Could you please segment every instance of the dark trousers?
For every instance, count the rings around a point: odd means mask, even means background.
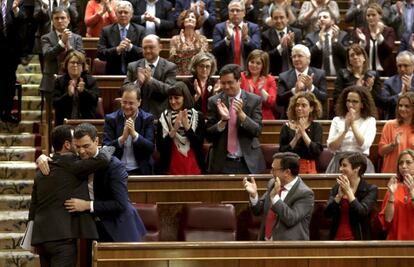
[[[39,251],[40,263],[42,267],[76,267],[77,259],[77,239],[67,239],[65,240],[60,240],[56,241],[46,242],[38,246],[37,246]]]

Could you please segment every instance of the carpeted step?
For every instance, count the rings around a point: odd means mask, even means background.
[[[24,209],[28,210],[30,207],[31,195],[6,195],[2,194],[4,195],[0,195],[0,211],[11,211],[16,210],[14,211],[20,210],[24,210]]]
[[[40,63],[30,63],[27,65],[22,65],[20,64],[17,69],[16,74],[23,74],[27,73],[36,74],[40,74],[42,73]]]
[[[40,265],[38,255],[35,255],[28,251],[15,251],[1,250],[0,253],[0,266],[5,267],[39,267]]]
[[[40,121],[41,115],[41,111],[39,107],[38,109],[34,110],[22,110],[21,115],[22,120],[33,121]]]
[[[36,146],[40,146],[41,144],[41,138],[40,134],[20,133],[22,134],[0,134],[0,145],[1,147],[20,146],[32,146],[30,147]]]
[[[22,133],[39,133],[39,122],[36,122],[23,120],[18,123],[5,123],[0,121],[0,133],[2,134],[9,133],[13,133],[17,134]]]
[[[8,161],[7,162],[3,161],[2,161],[0,161],[0,179],[5,180],[17,180],[34,179],[36,170],[36,164],[33,162]]]
[[[22,84],[22,96],[40,96],[39,87],[39,85],[37,84]]]
[[[34,181],[29,179],[25,180],[6,180],[0,179],[0,194],[19,195],[31,195],[32,190]]]
[[[0,211],[0,232],[4,233],[9,232],[23,233],[26,229],[26,226],[28,218],[28,211]]]
[[[6,148],[0,147],[0,161],[26,161],[33,162],[35,161],[36,149],[40,149],[39,148],[31,147],[26,147],[14,146],[12,147],[8,147]]]
[[[34,73],[19,73],[21,74],[16,74],[17,78],[17,81],[21,84],[40,84],[42,78],[42,74]]]
[[[23,96],[22,99],[22,110],[36,110],[40,111],[41,107],[41,97],[39,96]]]
[[[24,234],[25,233],[0,233],[0,250],[8,249],[19,250],[23,251],[23,249],[19,247],[19,245]]]

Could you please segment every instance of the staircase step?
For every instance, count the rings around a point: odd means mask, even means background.
[[[10,161],[5,162],[0,161],[0,179],[7,180],[17,180],[34,179],[36,170],[36,165],[34,162],[30,162]]]
[[[21,82],[19,83],[22,84],[40,84],[42,78],[42,74],[32,73],[19,73],[21,74],[16,74],[17,78],[17,81]]]
[[[31,195],[33,185],[34,181],[32,180],[0,180],[0,194],[19,195]]]
[[[0,134],[0,146],[4,147],[17,146],[39,146],[40,144],[40,135],[38,135],[27,133],[23,133],[19,134]]]
[[[0,121],[0,133],[4,134],[5,133],[16,133],[14,134],[23,133],[39,133],[39,123],[37,122],[23,120],[18,123],[5,123]]]
[[[22,110],[39,110],[40,112],[41,106],[41,97],[39,96],[23,96],[22,99]]]
[[[24,65],[20,64],[17,69],[16,74],[32,73],[33,74],[40,74],[42,73],[40,63],[29,63],[28,65]]]
[[[9,232],[13,232],[22,233],[26,230],[26,226],[28,218],[28,211],[0,211],[0,232],[4,233]]]
[[[24,233],[0,233],[0,250],[8,249],[19,250],[23,250],[19,246],[21,240],[24,235]]]
[[[25,96],[40,96],[39,87],[39,85],[37,84],[22,84],[22,95]]]
[[[29,195],[0,195],[0,211],[15,210],[15,211],[24,209],[28,210],[30,207],[31,196]],[[1,245],[0,248],[1,250]]]
[[[0,147],[0,161],[25,161],[34,162],[35,158],[36,148],[32,147],[28,147],[12,146],[14,147],[10,147],[4,148]]]
[[[22,110],[21,114],[22,120],[35,121],[40,121],[41,113],[40,108],[37,110]]]
[[[0,253],[0,266],[9,267],[39,267],[40,265],[39,259],[38,255],[35,255],[28,251],[13,251],[1,250]]]

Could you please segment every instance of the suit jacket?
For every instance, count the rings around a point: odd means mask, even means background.
[[[404,34],[413,32],[414,28],[414,20],[412,25],[406,25],[405,21],[407,16],[412,15],[412,14],[408,12],[405,5],[407,1],[402,1],[403,5],[402,10],[403,14],[401,15],[398,13],[397,8],[395,3],[391,7],[391,15],[390,24],[394,29],[398,39],[401,39]]]
[[[151,175],[153,172],[153,161],[152,156],[154,149],[154,129],[155,131],[154,122],[154,117],[153,115],[142,110],[139,110],[138,114],[134,121],[135,125],[135,129],[139,136],[137,140],[133,144],[134,157],[143,175]],[[121,160],[124,152],[124,146],[120,146],[118,139],[122,134],[125,124],[125,118],[122,110],[120,109],[105,116],[105,120],[103,138],[103,145],[114,146],[116,149],[114,155]]]
[[[261,98],[258,96],[240,89],[241,93],[240,97],[243,101],[243,110],[247,116],[245,121],[242,124],[239,120],[237,123],[238,127],[238,139],[243,156],[250,173],[263,173],[265,166],[264,158],[261,149],[259,139],[262,129],[262,115]],[[227,146],[227,141],[228,129],[227,125],[223,131],[219,131],[218,124],[221,118],[217,110],[216,103],[218,99],[222,99],[226,106],[229,107],[229,98],[222,92],[209,98],[208,103],[208,114],[206,127],[207,131],[207,140],[212,143],[212,151],[210,151],[209,173],[222,173],[226,168]]]
[[[291,60],[291,47],[284,48],[281,55],[277,48],[280,43],[280,39],[275,28],[270,28],[262,33],[262,49],[267,52],[268,52],[269,56],[270,63],[270,72],[275,76],[279,75],[282,71],[282,68],[284,61],[288,60],[287,64],[291,66],[292,65]],[[287,29],[288,32],[294,32],[295,36],[295,44],[300,44],[302,41],[302,37],[301,30],[293,27],[288,26]]]
[[[346,55],[346,50],[349,44],[350,38],[347,32],[341,30],[338,34],[337,42],[332,42],[331,46],[331,50],[333,62],[336,73],[341,69],[346,67],[347,56]],[[319,40],[319,36],[320,30],[309,33],[306,37],[304,42],[306,46],[310,49],[311,55],[311,61],[310,65],[317,68],[322,68],[323,60],[324,44],[320,44],[321,48],[316,45]]]
[[[132,49],[121,54],[117,54],[116,48],[121,41],[120,33],[118,24],[116,22],[115,24],[109,25],[103,28],[102,32],[97,45],[97,57],[101,60],[106,61],[106,74],[111,75],[121,75],[126,73],[122,73],[122,57],[124,57],[125,70],[127,67],[128,63],[138,60],[142,58],[142,40],[145,35],[145,28],[141,26],[131,22],[127,34],[127,38],[131,41]]]
[[[370,215],[376,203],[378,189],[376,185],[371,185],[367,183],[365,179],[361,179],[356,192],[355,193],[355,200],[349,203],[349,221],[355,240],[371,240],[371,219]],[[336,203],[335,198],[338,193],[339,184],[337,184],[331,189],[329,199],[324,212],[326,217],[331,217],[333,220],[329,236],[329,240],[334,240],[340,224],[341,210],[341,203]]]
[[[378,101],[380,106],[384,107],[385,115],[385,119],[390,119],[395,118],[395,110],[397,103],[402,87],[402,81],[400,76],[398,74],[388,78],[384,82],[383,87],[378,96]],[[411,81],[411,86],[410,91],[414,91],[414,78]]]
[[[194,104],[194,108],[199,111],[203,112],[203,117],[206,117],[207,114],[208,100],[212,95],[214,86],[218,79],[210,77],[207,81],[206,85],[207,89],[204,95],[200,96],[196,102]],[[187,86],[192,96],[195,96],[197,93],[196,88],[194,88],[194,82],[197,78],[194,76],[190,77],[192,78],[187,78],[182,81],[187,85]]]
[[[278,89],[277,104],[283,107],[286,112],[287,110],[288,106],[290,97],[293,96],[292,89],[295,87],[297,80],[295,69],[292,69],[287,71],[280,74],[278,82]],[[313,67],[309,67],[308,71],[308,75],[314,74],[313,81],[314,89],[312,92],[322,104],[326,101],[327,97],[327,86],[325,76],[325,72],[322,70]],[[282,118],[286,118],[286,113],[282,113]]]
[[[97,239],[98,235],[94,221],[89,211],[83,212],[69,213],[64,206],[64,201],[73,197],[89,200],[89,195],[87,185],[88,174],[106,167],[109,161],[109,156],[105,157],[101,152],[96,158],[85,160],[80,160],[73,154],[64,154],[55,153],[52,159],[53,161],[49,163],[51,173],[47,176],[42,175],[40,171],[37,172],[32,192],[32,196],[29,214],[29,219],[34,221],[32,240],[32,245],[40,244],[45,242],[73,238]]]
[[[141,96],[142,102],[141,107],[144,111],[152,113],[158,119],[162,111],[166,109],[167,105],[168,94],[167,94],[169,87],[175,84],[176,80],[177,66],[173,63],[167,60],[160,57],[157,65],[154,70],[154,73],[151,80],[140,86],[141,86]],[[133,62],[128,65],[127,76],[124,82],[125,83],[135,82],[137,78],[137,71],[138,67],[145,68],[145,58],[137,61]]]
[[[218,69],[227,64],[234,63],[234,38],[232,38],[228,45],[225,39],[226,35],[227,20],[218,24],[214,27],[213,36],[213,53],[218,60]],[[261,45],[261,36],[260,29],[258,25],[254,23],[245,21],[244,23],[247,23],[248,27],[248,31],[250,38],[250,42],[245,42],[241,41],[241,55],[245,64],[247,57],[252,50],[256,49],[260,49]]]
[[[399,48],[398,53],[406,50],[411,51],[409,52],[414,53],[414,49],[411,46],[411,42],[410,44],[412,33],[406,33],[402,36]]]
[[[359,0],[353,0],[345,15],[344,20],[347,24],[352,24],[355,28],[358,27],[366,26],[367,25],[365,13],[366,13],[366,9],[368,5],[366,3],[366,7],[360,8],[356,7],[361,4]],[[375,3],[377,3],[381,6],[383,11],[382,20],[386,25],[390,25],[391,21],[390,21],[392,16],[390,15],[392,14],[391,7],[391,1],[389,0],[376,0]]]
[[[378,52],[380,63],[384,70],[381,74],[383,76],[393,76],[396,72],[396,68],[395,57],[387,55],[391,55],[394,48],[394,44],[396,36],[395,35],[394,30],[390,27],[385,26],[382,34],[385,40],[379,45],[377,50]],[[369,56],[370,46],[370,32],[368,26],[360,28],[364,34],[367,42],[365,49],[368,56]],[[357,38],[354,35],[354,42],[359,42]]]
[[[156,34],[161,37],[170,37],[170,32],[175,26],[174,14],[172,10],[172,4],[167,0],[158,0],[155,4],[155,17],[160,18],[160,24],[156,26]],[[146,26],[146,22],[141,17],[146,11],[146,0],[128,0],[133,6],[134,13],[131,22],[138,24],[144,27]]]
[[[52,13],[50,8],[47,10],[43,10],[41,6],[40,1],[34,1],[34,11],[33,16],[38,28],[35,35],[35,42],[34,53],[41,53],[42,51],[41,41],[40,40],[42,36],[50,32],[52,28]],[[79,29],[78,24],[79,14],[77,10],[77,0],[69,0],[70,5],[67,9],[69,14],[70,20],[69,29],[75,33],[79,33]],[[61,0],[58,6],[63,6],[63,0]],[[53,6],[53,0],[49,0],[49,4]]]
[[[59,125],[63,124],[64,118],[72,119],[72,111],[74,96],[69,96],[67,92],[70,79],[69,74],[64,74],[56,79],[54,88],[53,93],[53,106],[55,110],[55,125]],[[85,73],[81,75],[81,77],[85,83],[85,90],[78,94],[78,103],[80,116],[79,119],[92,119],[96,118],[96,113],[95,115],[99,94],[99,90],[96,83],[96,79],[92,76]]]
[[[133,207],[128,198],[128,191],[127,187],[128,175],[123,165],[116,157],[112,156],[109,166],[105,170],[99,171],[94,173],[94,212],[100,219],[107,233],[110,235],[114,242],[136,242],[141,240],[146,233],[145,227],[135,208]]]
[[[209,15],[207,19],[205,19],[203,24],[202,27],[202,32],[207,38],[211,38],[212,36],[213,29],[216,24],[217,21],[216,16],[216,9],[215,0],[202,0],[205,4],[205,11],[207,11]],[[174,17],[175,21],[176,21],[180,14],[185,10],[190,9],[192,1],[193,0],[176,0],[175,3],[175,12]]]
[[[260,1],[258,0],[252,0],[252,4],[254,8],[249,10],[246,10],[246,13],[244,19],[251,22],[255,23],[259,23],[258,22],[260,7]],[[228,19],[228,6],[231,1],[232,0],[220,0],[220,15],[221,21],[229,20]]]
[[[277,201],[271,208],[278,216],[275,225],[273,226],[272,235],[273,240],[309,240],[309,227],[314,205],[314,193],[303,181],[299,176],[298,179],[288,193],[283,201],[281,200]],[[261,217],[261,224],[258,237],[258,240],[264,240],[265,236],[265,229],[267,214],[270,208],[271,202],[269,196],[270,192],[274,186],[274,178],[269,180],[267,192],[261,197],[256,205],[251,205],[251,208],[254,215]]]
[[[42,52],[44,57],[44,61],[43,74],[40,87],[41,90],[50,92],[53,90],[55,75],[59,73],[60,67],[67,53],[74,50],[84,53],[82,38],[81,35],[73,34],[69,41],[73,49],[67,52],[64,47],[59,44],[59,38],[55,30],[50,32],[51,33],[46,34],[41,37],[42,48]]]

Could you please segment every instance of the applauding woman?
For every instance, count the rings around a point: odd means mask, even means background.
[[[383,200],[381,212],[379,214],[379,218],[384,230],[387,232],[387,240],[414,240],[414,177],[414,151],[410,149],[406,149],[400,153],[398,159],[397,176],[392,176],[387,185],[388,189]]]
[[[99,37],[104,26],[106,26],[117,22],[117,17],[115,12],[116,10],[116,6],[119,0],[89,0],[86,7],[85,13],[85,17],[84,21],[87,28],[86,37]]]
[[[74,50],[67,55],[63,63],[64,69],[64,74],[56,79],[55,83],[55,87],[53,91],[53,106],[55,110],[55,125],[62,125],[64,118],[73,119],[92,119],[96,117],[96,109],[99,95],[99,91],[96,82],[95,78],[87,73],[85,56],[80,52]]]
[[[295,95],[291,98],[287,113],[288,113],[288,122],[282,126],[280,136],[280,145],[279,152],[285,152],[287,151],[297,153],[300,157],[300,166],[299,173],[317,173],[315,160],[323,150],[322,139],[323,130],[320,124],[314,121],[316,119],[322,115],[322,108],[320,103],[316,98],[312,92],[302,92]]]
[[[363,178],[367,165],[366,159],[364,155],[360,153],[343,154],[339,162],[341,175],[337,179],[337,184],[331,190],[328,202],[324,212],[326,217],[333,218],[333,222],[330,231],[329,240],[367,240],[371,239],[370,226],[370,216],[372,209],[375,205],[377,200],[377,193],[378,189],[376,185],[371,185]]]
[[[247,59],[247,70],[241,73],[241,83],[240,87],[246,91],[259,95],[262,99],[262,109],[263,119],[268,120],[274,120],[275,118],[271,109],[275,107],[277,91],[275,78],[269,74],[269,58],[268,53],[258,49],[254,49],[249,55]]]
[[[339,161],[343,152],[359,152],[365,154],[367,161],[367,173],[374,173],[375,169],[368,157],[370,148],[374,140],[376,133],[376,118],[377,110],[371,95],[366,87],[356,86],[351,86],[342,91],[337,101],[335,109],[337,115],[332,121],[327,142],[328,148],[336,153],[327,168],[326,173],[338,173],[339,169]]]
[[[397,118],[386,122],[382,131],[378,149],[379,153],[383,158],[381,173],[393,173],[395,170],[398,156],[402,150],[409,148],[414,149],[414,92],[408,92],[400,96],[398,100],[396,110]]]
[[[184,82],[178,82],[168,90],[169,99],[169,106],[161,115],[158,122],[157,131],[157,148],[160,153],[159,167],[162,174],[178,175],[197,174],[205,173],[205,168],[203,150],[204,134],[205,126],[203,114],[197,111],[193,108],[194,104],[194,99]]]

